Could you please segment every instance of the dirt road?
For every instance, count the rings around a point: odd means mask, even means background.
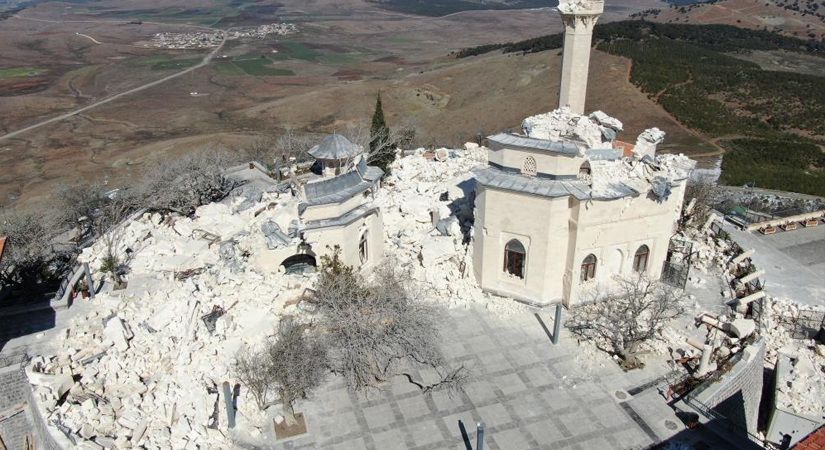
[[[228,38],[229,30],[223,32],[223,38],[220,44],[202,60],[199,64],[152,82],[109,97],[76,110],[49,119],[16,131],[0,136],[0,141],[18,136],[27,132],[41,127],[47,125],[58,122],[97,107],[111,102],[123,97],[145,90],[203,67],[210,63],[214,56],[221,50]]]

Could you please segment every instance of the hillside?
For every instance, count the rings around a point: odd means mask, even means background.
[[[755,182],[758,186],[825,196],[825,160],[815,150],[825,142],[825,126],[819,118],[825,115],[825,78],[810,74],[764,70],[759,64],[736,57],[754,51],[782,51],[818,59],[825,55],[825,47],[820,43],[795,39],[764,31],[742,29],[730,26],[700,26],[628,21],[597,26],[595,36],[597,49],[632,60],[631,81],[684,125],[702,134],[732,153],[724,160],[722,181],[734,185]],[[552,35],[525,41],[464,50],[460,57],[501,49],[505,53],[530,53],[561,47],[561,35]],[[783,159],[776,155],[781,150]]]
[[[749,29],[773,31],[784,35],[808,39],[821,40],[825,34],[825,3],[821,0],[721,0],[687,5],[672,4],[667,8],[656,8],[640,13],[633,14],[631,17],[664,23],[714,24],[725,24]]]

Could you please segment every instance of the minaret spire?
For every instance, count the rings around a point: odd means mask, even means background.
[[[559,107],[569,106],[572,112],[584,115],[590,55],[593,29],[604,8],[604,0],[562,0],[558,8],[565,26],[562,68],[559,103]]]

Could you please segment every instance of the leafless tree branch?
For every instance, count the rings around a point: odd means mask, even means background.
[[[660,338],[662,328],[671,320],[683,314],[685,310],[685,293],[643,276],[634,275],[629,277],[617,277],[611,285],[600,284],[593,286],[582,294],[580,304],[572,307],[565,325],[574,333],[585,339],[593,340],[599,348],[605,349],[621,358],[626,368],[633,368],[642,365],[636,356],[643,343]]]

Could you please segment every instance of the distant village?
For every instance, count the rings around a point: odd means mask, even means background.
[[[171,49],[190,49],[213,48],[218,46],[221,42],[223,38],[223,31],[210,32],[200,31],[199,32],[183,33],[156,33],[153,37],[151,46],[158,48]],[[294,24],[284,23],[275,23],[254,27],[234,29],[227,32],[227,39],[252,38],[262,39],[269,35],[276,34],[274,35],[285,36],[297,32],[297,28]]]

